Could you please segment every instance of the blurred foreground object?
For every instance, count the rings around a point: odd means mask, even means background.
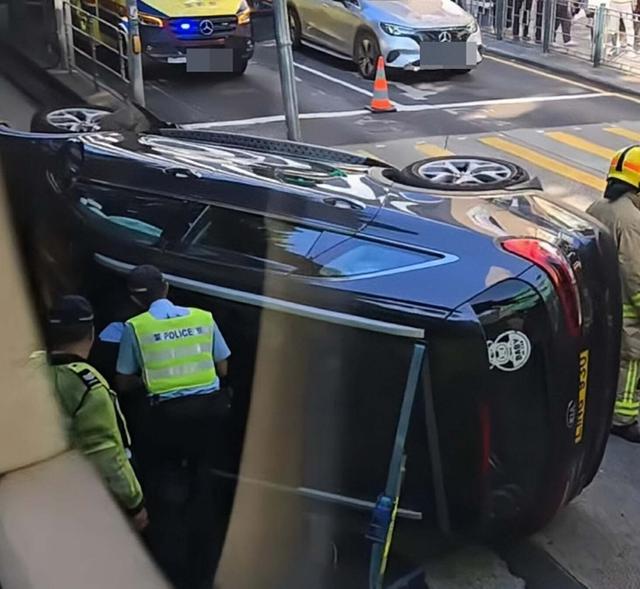
[[[56,401],[43,374],[28,369],[27,362],[31,351],[39,347],[39,337],[31,310],[10,225],[4,181],[0,175],[0,249],[4,274],[0,287],[0,301],[5,311],[0,360],[4,384],[0,399],[0,486],[0,585],[5,589],[46,589],[155,588],[168,587],[159,574],[93,469],[81,456],[67,451],[67,442]]]

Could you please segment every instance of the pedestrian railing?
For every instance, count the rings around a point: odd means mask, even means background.
[[[601,3],[597,0],[458,0],[461,6],[475,16],[482,31],[498,40],[506,40],[540,47],[542,52],[565,54],[590,62],[595,66],[604,65],[640,74],[640,13],[633,13],[633,3],[629,0],[607,0]]]
[[[74,71],[90,76],[97,88],[101,86],[112,87],[113,77],[129,84],[128,68],[129,56],[127,23],[120,15],[100,7],[100,2],[86,4],[80,0],[62,0],[62,19],[66,66],[70,71]]]

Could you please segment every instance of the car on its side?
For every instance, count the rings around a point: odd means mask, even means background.
[[[29,133],[1,128],[0,147],[15,206],[16,225],[41,307],[54,292],[83,292],[93,299],[99,323],[109,323],[128,270],[141,263],[153,263],[165,273],[177,303],[211,310],[233,349],[231,376],[236,393],[236,467],[247,481],[349,511],[366,519],[384,486],[407,374],[416,345],[428,349],[406,441],[406,469],[398,514],[407,525],[426,526],[436,518],[457,532],[535,531],[588,485],[598,471],[609,430],[615,394],[622,317],[615,250],[605,231],[583,214],[551,200],[527,172],[515,164],[490,158],[453,156],[421,160],[401,171],[370,158],[325,148],[242,135],[175,128],[145,132]]]
[[[378,57],[383,56],[387,68],[400,71],[445,70],[462,73],[475,68],[482,60],[483,45],[478,23],[473,16],[451,0],[288,0],[288,12],[291,38],[294,46],[307,45],[355,63],[360,74],[367,79],[374,79]]]

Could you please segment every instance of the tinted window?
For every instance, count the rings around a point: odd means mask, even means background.
[[[266,264],[272,269],[283,271],[297,270],[310,264],[306,256],[320,235],[320,231],[267,217],[212,207],[208,213],[206,224],[197,234],[188,248],[188,253],[193,256],[208,257],[213,260],[220,261],[219,254],[221,249],[245,256],[245,264],[262,266]]]
[[[388,271],[405,269],[414,265],[436,260],[437,256],[358,239],[350,239],[325,253],[315,260],[319,265],[318,273],[322,276],[329,277],[340,277],[355,276]]]
[[[193,219],[203,207],[194,203],[187,203],[123,192],[92,190],[88,192],[80,192],[79,209],[85,219],[95,230],[113,237],[149,245],[155,245],[168,230],[177,231],[181,236],[189,219]]]

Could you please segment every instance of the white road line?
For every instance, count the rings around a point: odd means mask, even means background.
[[[497,99],[456,103],[409,105],[396,104],[398,112],[408,112],[440,110],[491,105],[520,104],[531,104],[535,103],[600,98],[610,96],[614,93],[586,93],[581,94]],[[184,124],[180,128],[191,129],[202,129],[237,126],[246,126],[285,121],[284,115],[273,115],[235,120]],[[341,118],[371,114],[369,110],[363,109],[355,110],[331,112],[301,113],[300,119],[318,119]]]
[[[341,80],[330,75],[305,65],[294,62],[295,66],[314,75],[318,76],[325,79],[337,84],[341,85],[354,91],[367,96],[372,96],[372,92],[359,87],[355,85],[345,81]]]
[[[549,102],[598,98],[611,96],[615,93],[604,92],[590,93],[547,96],[538,96],[515,98],[505,98],[476,101],[423,105],[408,105],[396,104],[398,111],[412,112],[413,111],[434,110],[457,109],[470,107],[496,105],[513,104],[525,104],[543,102]]]

